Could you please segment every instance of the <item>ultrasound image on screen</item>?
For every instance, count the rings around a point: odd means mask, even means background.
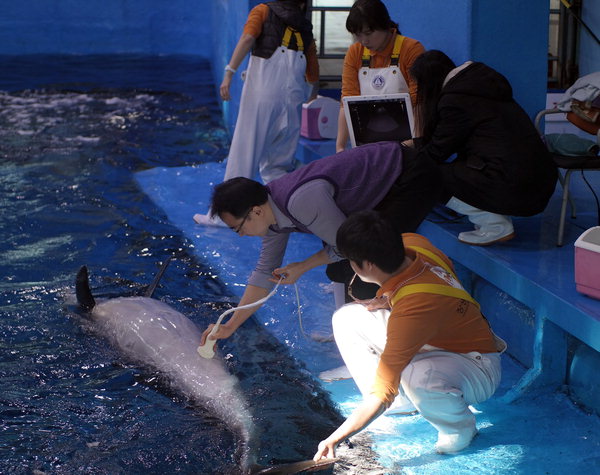
[[[351,102],[348,104],[356,146],[368,143],[383,141],[394,141],[401,142],[412,137],[409,120],[406,107],[406,102],[402,99],[380,99],[371,101],[361,101]]]

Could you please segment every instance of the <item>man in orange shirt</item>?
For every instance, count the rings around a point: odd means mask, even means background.
[[[415,409],[438,430],[437,453],[454,453],[466,448],[477,433],[474,416],[468,406],[481,402],[492,396],[499,384],[501,375],[500,356],[507,345],[494,334],[475,301],[462,287],[455,275],[450,260],[424,237],[414,233],[404,233],[400,239],[393,226],[375,211],[365,211],[351,215],[337,231],[337,250],[350,260],[352,268],[362,280],[380,285],[377,296],[370,301],[345,305],[333,315],[334,333],[339,350],[363,397],[363,402],[336,431],[320,443],[314,460],[335,456],[335,448],[343,440],[360,431],[391,407],[396,398],[398,409],[405,410]]]
[[[416,83],[410,78],[409,69],[416,58],[426,50],[417,40],[400,35],[398,24],[392,21],[386,7],[381,0],[357,0],[351,8],[346,23],[346,28],[358,41],[350,46],[345,56],[342,75],[342,98],[348,96],[386,94],[405,92],[410,92],[413,104],[416,98]],[[336,152],[344,150],[348,142],[349,134],[343,108],[339,112]]]

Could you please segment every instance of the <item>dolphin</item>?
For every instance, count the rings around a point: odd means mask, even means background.
[[[310,460],[267,467],[256,465],[256,448],[253,442],[255,430],[248,404],[240,389],[238,379],[228,371],[224,362],[218,355],[210,359],[202,358],[197,351],[201,331],[191,320],[165,303],[153,298],[152,295],[171,258],[164,262],[144,296],[120,297],[96,302],[90,289],[88,271],[86,265],[80,268],[76,278],[76,296],[79,305],[111,343],[129,359],[159,372],[165,376],[172,388],[194,401],[222,420],[241,442],[235,452],[239,463],[239,474],[291,474],[329,469],[337,459],[322,460],[317,462]]]
[[[87,313],[103,335],[128,358],[163,374],[174,389],[205,408],[224,422],[241,441],[237,453],[242,473],[250,473],[253,465],[251,441],[254,430],[251,414],[236,377],[229,372],[222,358],[204,359],[196,352],[201,335],[199,328],[188,318],[165,303],[153,298],[152,294],[168,262],[166,261],[144,296],[122,297],[110,299],[97,303],[90,290],[87,266],[81,267],[76,278],[76,294],[79,305]]]

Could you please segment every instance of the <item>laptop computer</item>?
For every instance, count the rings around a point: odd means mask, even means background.
[[[414,131],[414,119],[410,93],[397,93],[392,94],[343,97],[343,106],[352,146],[354,147],[368,143],[383,141],[396,141],[401,142],[412,138]]]

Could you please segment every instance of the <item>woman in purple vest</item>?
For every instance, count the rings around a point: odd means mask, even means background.
[[[347,283],[354,276],[348,262],[337,253],[336,234],[339,227],[349,215],[357,211],[375,209],[395,225],[399,235],[404,232],[414,232],[439,199],[441,192],[441,178],[438,167],[429,159],[417,160],[415,152],[394,142],[380,142],[351,149],[313,162],[266,185],[243,177],[232,178],[216,186],[211,199],[211,213],[218,216],[233,230],[241,236],[262,236],[262,247],[258,261],[239,304],[241,306],[255,302],[267,295],[280,275],[285,275],[284,284],[293,284],[304,272],[321,265],[329,265],[328,276],[334,281]],[[323,249],[299,262],[290,263],[281,267],[290,232],[313,233],[323,242]],[[236,310],[233,315],[210,339],[228,338],[258,307]],[[370,288],[363,288],[361,296],[353,284],[353,292],[356,297],[367,298],[374,296],[377,287],[370,284]],[[202,345],[213,325],[203,333]],[[334,264],[339,268],[332,271]]]

